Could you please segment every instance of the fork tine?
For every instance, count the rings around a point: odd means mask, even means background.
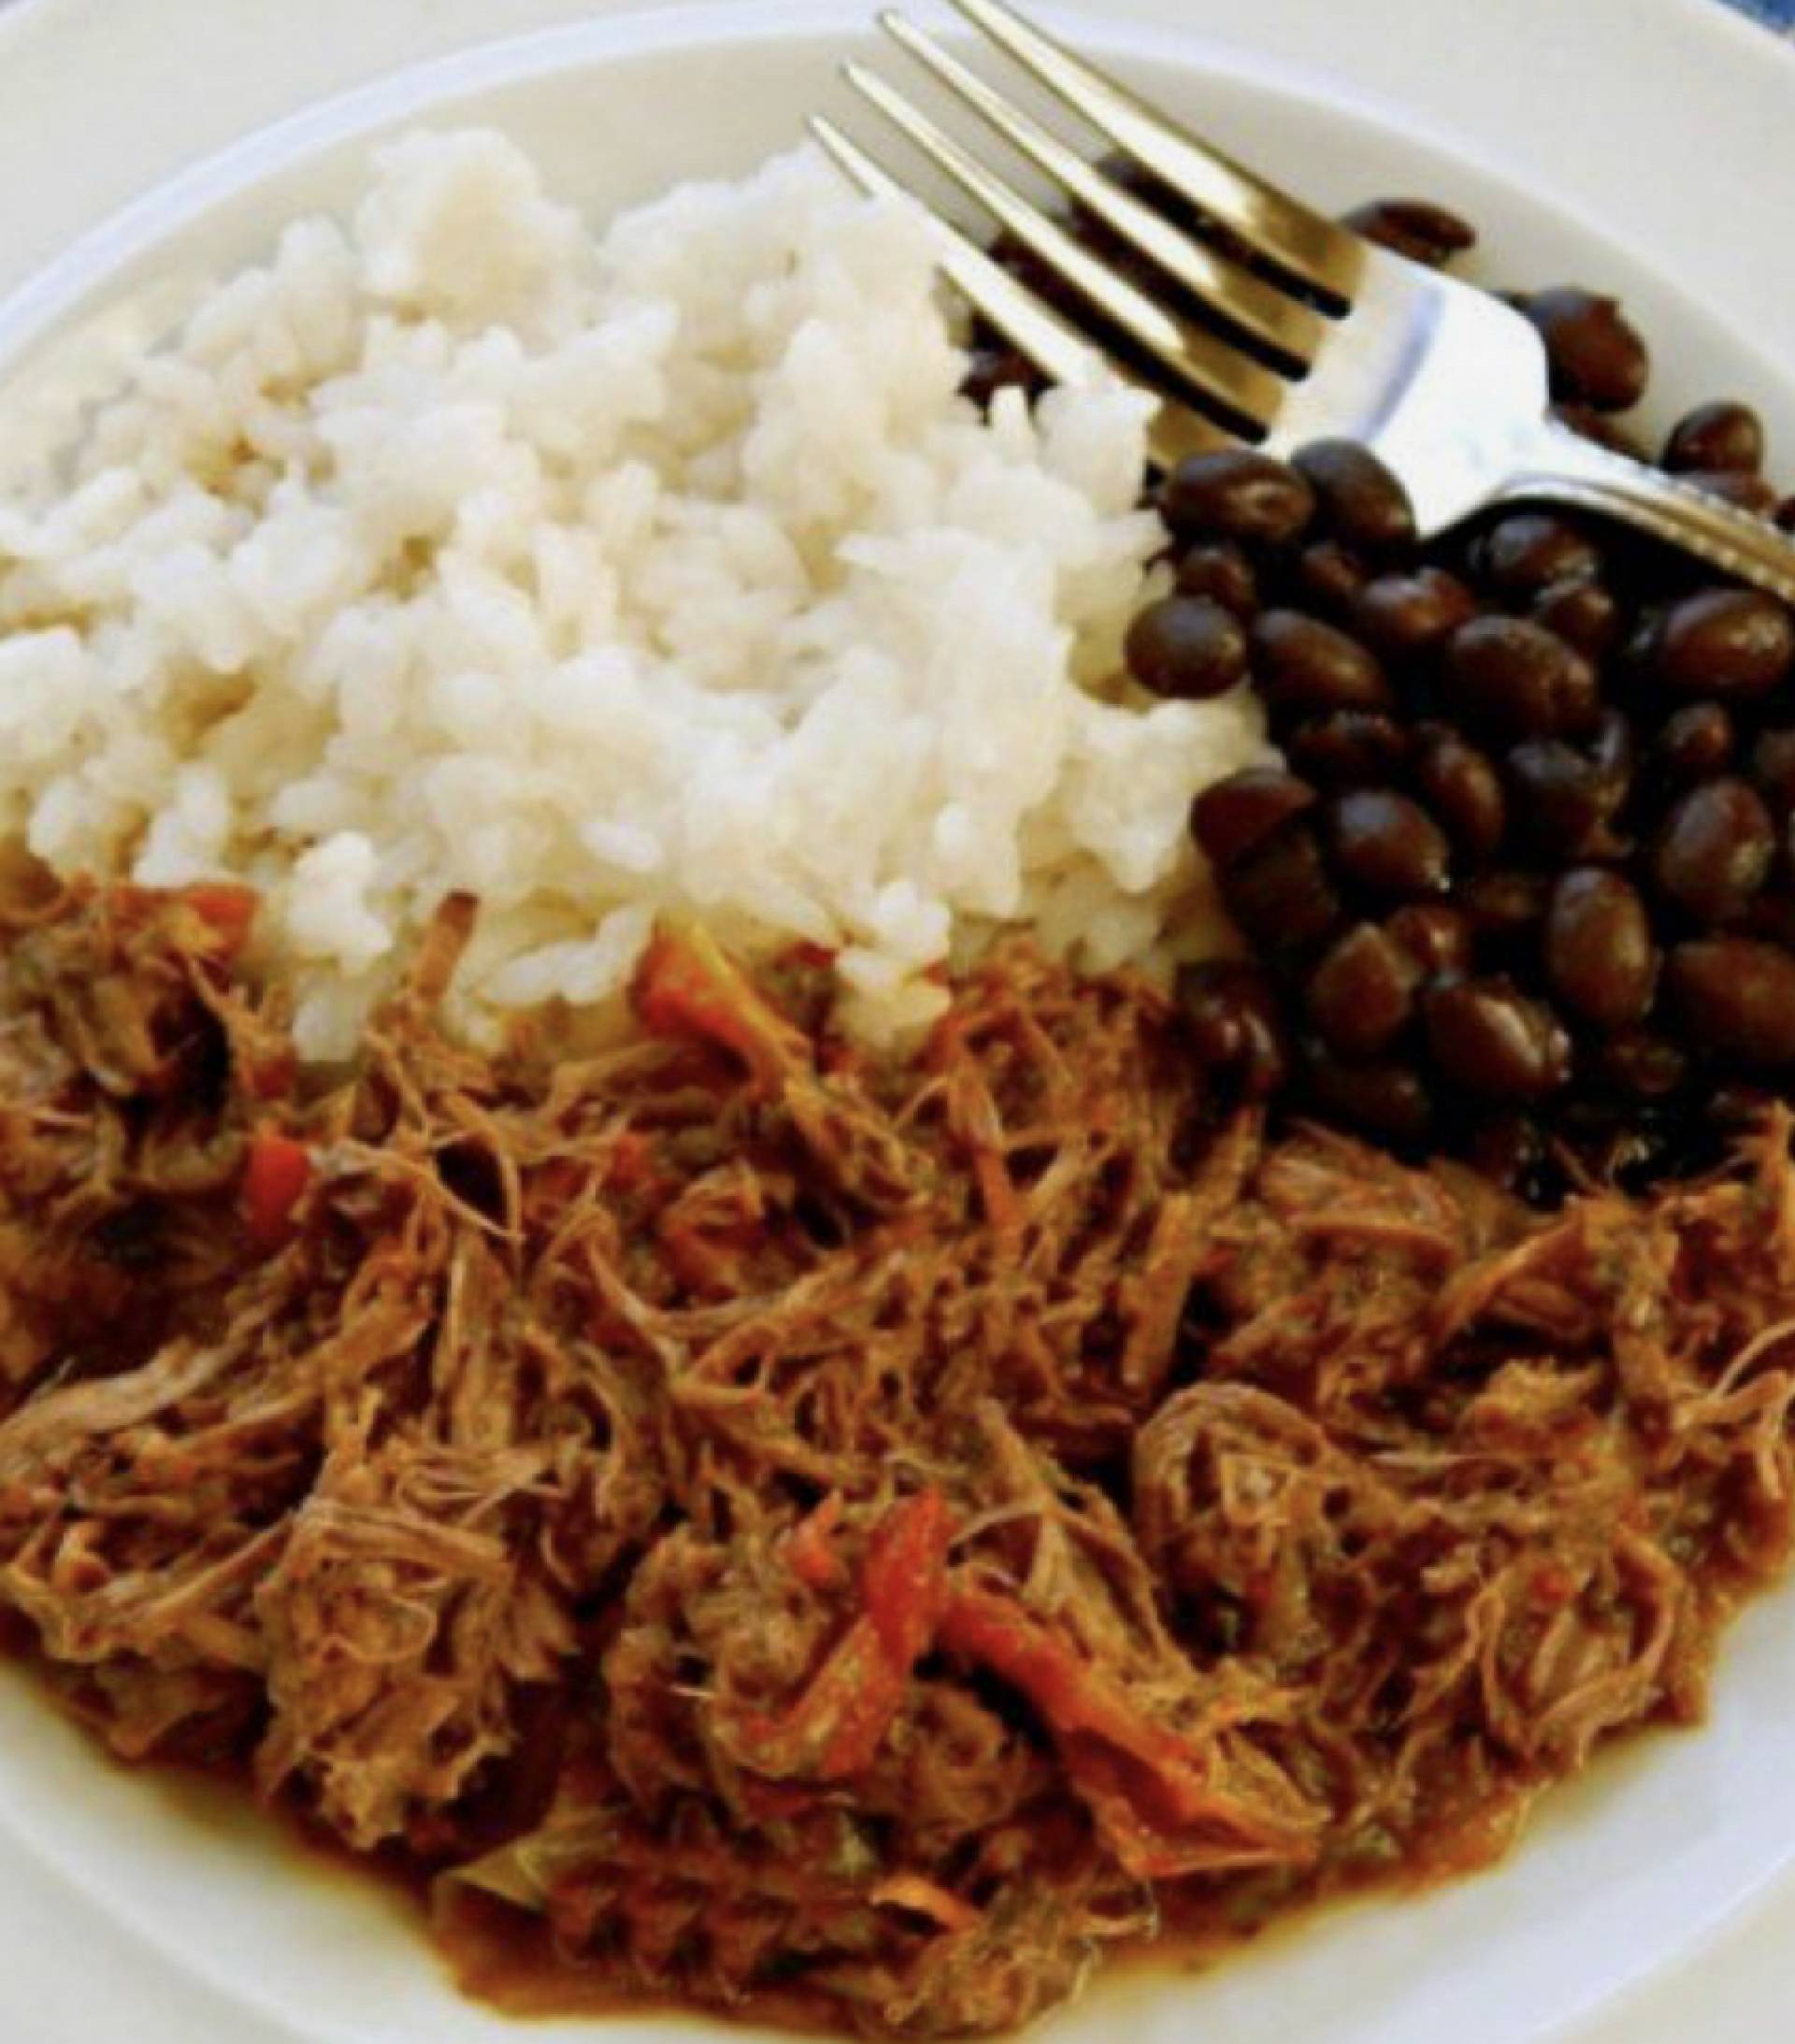
[[[1107,373],[1103,354],[955,227],[924,206],[937,241],[939,265],[955,289],[1037,367],[1056,382],[1083,388],[1101,381]],[[814,115],[807,122],[811,132],[850,179],[871,197],[914,199],[913,195],[828,119]]]
[[[1299,365],[1310,364],[1325,337],[1326,322],[1309,307],[1178,230],[1156,210],[1127,193],[1004,97],[927,34],[898,13],[888,9],[880,15],[881,26],[961,99],[1123,240],[1156,263],[1195,297],[1250,336]]]
[[[1364,264],[1359,238],[1327,220],[1148,108],[1143,102],[1015,13],[1003,0],[951,0],[958,11],[1025,66],[1043,85],[1173,191],[1274,263],[1344,304],[1349,304]]]
[[[924,213],[938,242],[938,259],[943,275],[968,303],[1054,382],[1087,388],[1112,377],[1139,388],[1138,380],[1066,323],[1025,285],[894,178],[826,117],[813,116],[807,122],[811,134],[849,179],[869,196],[910,201]],[[1196,414],[1161,404],[1149,428],[1149,451],[1161,468],[1170,469],[1185,455],[1227,444],[1227,436]]]
[[[842,66],[848,82],[1055,273],[1169,373],[1184,397],[1213,412],[1219,407],[1228,425],[1241,422],[1262,435],[1274,416],[1287,388],[1282,380],[1214,337],[1182,323],[1075,242],[1063,228],[957,144],[875,74],[855,62]]]

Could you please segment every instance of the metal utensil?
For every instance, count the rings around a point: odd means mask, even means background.
[[[1069,145],[933,36],[893,11],[881,15],[882,27],[958,102],[1132,254],[1125,272],[864,64],[843,66],[851,86],[997,222],[1052,286],[1055,304],[1084,308],[1093,324],[1076,324],[933,209],[944,273],[976,309],[1048,378],[1073,384],[1118,372],[1160,396],[1152,446],[1166,466],[1192,452],[1242,440],[1284,454],[1318,437],[1350,437],[1370,445],[1406,484],[1423,537],[1489,506],[1519,499],[1554,501],[1609,515],[1699,555],[1723,570],[1795,602],[1795,542],[1772,525],[1684,482],[1586,440],[1549,416],[1546,353],[1530,323],[1496,298],[1375,246],[1271,186],[1069,50],[1000,0],[952,0],[959,13],[1173,201],[1165,209]],[[892,195],[907,188],[833,122],[816,116],[811,129],[845,172],[867,192]]]

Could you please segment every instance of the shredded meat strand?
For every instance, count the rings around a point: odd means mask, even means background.
[[[1774,1113],[1725,1174],[1638,1202],[1595,1192],[1541,1217],[1450,1166],[1416,1172],[1331,1134],[1211,1123],[1168,1002],[1131,978],[1083,980],[1012,943],[969,974],[920,1057],[869,1061],[832,1033],[824,973],[796,960],[762,990],[705,941],[663,931],[639,993],[649,1034],[580,1057],[541,1030],[493,1059],[445,1041],[432,1016],[471,927],[472,904],[452,901],[353,1072],[322,1091],[296,1071],[278,1014],[239,975],[240,902],[82,885],[10,914],[0,950],[0,1599],[29,1620],[53,1679],[122,1753],[229,1757],[359,1850],[393,1847],[436,1876],[445,1914],[477,1895],[539,1920],[560,1951],[630,1990],[914,2037],[1004,2030],[1076,1991],[1102,1951],[1174,1922],[1241,1922],[1350,1880],[1470,1867],[1504,1845],[1538,1792],[1622,1729],[1698,1716],[1721,1625],[1789,1553],[1795,1356],[1795,1192],[1787,1115]]]

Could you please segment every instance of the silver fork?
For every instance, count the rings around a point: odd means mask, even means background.
[[[998,0],[952,0],[959,13],[1202,223],[1190,233],[1048,130],[935,38],[898,13],[881,14],[881,26],[963,106],[1142,260],[1124,275],[865,65],[845,65],[847,81],[1020,244],[1057,289],[1130,343],[1159,399],[1152,452],[1167,467],[1190,453],[1245,440],[1284,454],[1318,437],[1351,437],[1369,444],[1405,482],[1425,537],[1488,506],[1519,499],[1557,501],[1622,520],[1795,603],[1795,544],[1773,525],[1683,482],[1588,441],[1549,416],[1546,354],[1531,324],[1496,298],[1383,250],[1307,208],[1177,125]],[[975,309],[1050,380],[1077,385],[1112,374],[1148,381],[931,209],[944,274]],[[811,130],[844,171],[867,193],[894,196],[907,189],[829,119],[814,117]],[[1142,287],[1142,273],[1168,278],[1212,315],[1215,327],[1181,314],[1170,293]]]

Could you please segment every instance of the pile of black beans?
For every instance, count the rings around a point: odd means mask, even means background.
[[[1264,1097],[1413,1151],[1453,1150],[1533,1198],[1554,1197],[1571,1173],[1632,1184],[1705,1166],[1795,1068],[1795,628],[1786,607],[1616,527],[1546,508],[1515,507],[1423,546],[1400,482],[1362,446],[1335,439],[1303,448],[1288,465],[1243,448],[1190,458],[1159,485],[1175,586],[1135,619],[1127,656],[1141,684],[1169,698],[1209,698],[1246,682],[1261,698],[1285,765],[1239,772],[1199,798],[1191,823],[1249,955],[1192,969],[1183,986],[1194,1045],[1225,1095]],[[1560,414],[1576,429],[1639,454],[1619,420],[1644,392],[1648,353],[1613,298],[1563,286],[1513,299],[1543,334]],[[1723,401],[1683,417],[1657,458],[1750,511],[1795,522],[1763,476],[1764,433],[1747,407]],[[1472,241],[1463,223],[1424,203],[1386,201],[1349,217],[1364,232],[1427,262],[1446,262]]]

